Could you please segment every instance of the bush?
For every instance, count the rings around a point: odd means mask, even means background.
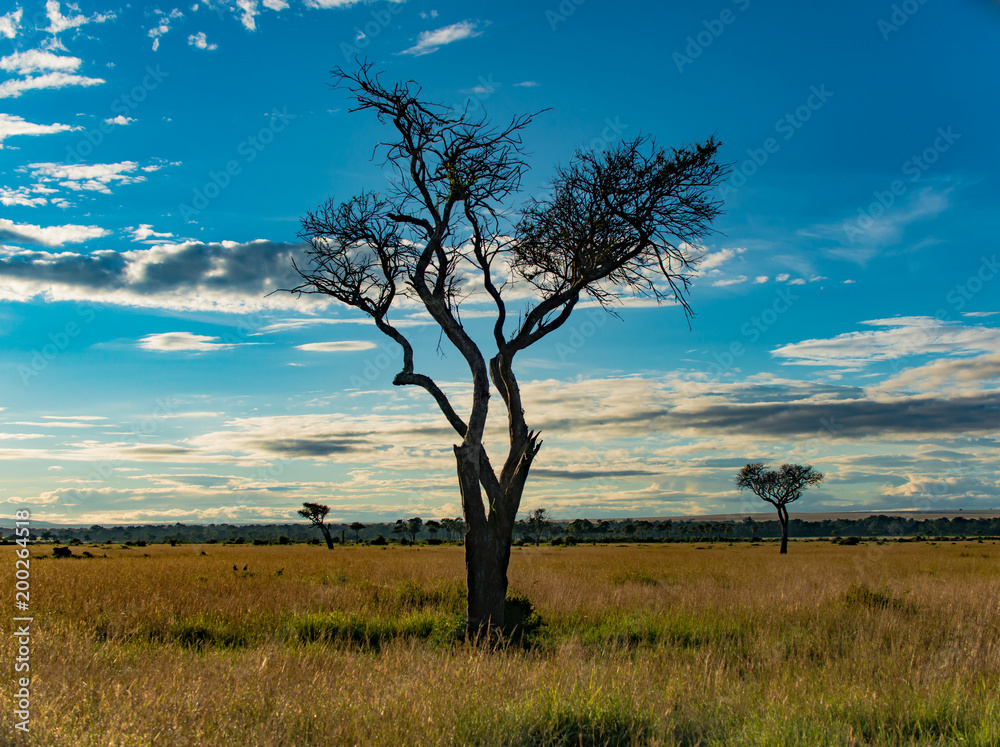
[[[280,535],[278,538],[278,543],[281,545],[285,545],[289,544],[290,540],[289,539],[286,535]]]
[[[560,546],[564,544],[564,539],[561,537],[556,537],[550,540],[550,546]]]
[[[527,596],[508,590],[505,602],[505,613],[504,635],[514,644],[527,647],[538,643],[544,627],[542,619],[536,611]]]
[[[69,546],[63,547],[57,546],[53,548],[53,557],[58,558],[75,557],[72,552]]]
[[[383,535],[379,534],[373,539],[368,543],[371,545],[383,546],[388,544],[387,540]]]

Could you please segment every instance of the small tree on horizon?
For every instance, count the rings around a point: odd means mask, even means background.
[[[543,508],[538,508],[531,512],[526,522],[534,537],[535,545],[539,546],[542,534],[548,530],[551,525],[551,518],[547,509]]]
[[[736,479],[736,485],[739,490],[749,489],[760,498],[774,506],[777,510],[782,532],[780,554],[787,554],[788,526],[789,519],[786,506],[799,498],[806,487],[818,484],[823,480],[824,475],[816,471],[809,465],[785,464],[777,471],[767,469],[764,463],[749,463],[741,469]]]
[[[329,506],[315,503],[305,502],[302,509],[298,509],[298,514],[309,520],[312,524],[320,529],[326,542],[328,549],[333,549],[333,539],[331,534],[329,525],[325,524],[325,519],[330,510]]]
[[[355,541],[358,542],[360,541],[360,531],[366,528],[366,525],[359,522],[354,522],[349,525],[350,529],[355,532]]]

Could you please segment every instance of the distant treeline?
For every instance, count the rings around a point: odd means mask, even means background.
[[[738,521],[650,520],[548,521],[539,529],[525,521],[517,522],[514,540],[520,544],[540,542],[555,544],[586,542],[693,542],[742,541],[780,537],[780,525],[776,520],[760,521],[748,518]],[[162,525],[63,527],[44,528],[34,533],[31,540],[63,544],[78,543],[216,543],[259,544],[320,543],[318,528],[307,523],[255,525],[211,524],[176,524]],[[789,535],[793,538],[983,538],[1000,539],[1000,518],[955,518],[923,519],[878,515],[860,519],[809,520],[791,519]],[[461,540],[465,524],[459,519],[429,520],[425,523],[412,519],[393,523],[330,525],[336,542],[409,543],[415,541],[433,544]],[[5,542],[14,539],[11,529],[3,531]]]

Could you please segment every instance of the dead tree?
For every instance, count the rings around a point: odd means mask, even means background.
[[[714,138],[690,147],[662,150],[649,136],[623,142],[603,153],[579,150],[567,166],[558,169],[546,195],[508,210],[526,169],[520,134],[536,115],[523,115],[500,127],[467,109],[461,112],[421,100],[421,89],[412,81],[386,86],[366,62],[353,71],[334,70],[336,85],[347,90],[355,102],[350,111],[371,112],[391,133],[378,149],[399,179],[385,195],[367,191],[338,205],[331,200],[303,217],[300,235],[308,244],[309,267],[297,267],[303,282],[292,292],[325,294],[370,316],[375,326],[402,348],[402,368],[392,383],[426,389],[458,436],[454,451],[465,520],[469,634],[477,635],[503,626],[512,533],[526,480],[541,443],[538,432],[529,429],[514,368],[516,355],[560,328],[582,299],[591,298],[608,309],[626,294],[679,303],[688,314],[687,292],[699,245],[722,209],[713,192],[729,171],[715,160],[719,144]],[[405,299],[423,307],[468,366],[472,387],[472,408],[461,415],[436,382],[416,369],[413,345],[392,319],[394,305]],[[488,359],[467,330],[458,312],[468,287],[476,286],[476,298],[496,309],[491,332],[496,351]],[[503,402],[509,444],[498,470],[483,444],[492,386]],[[534,295],[527,308],[509,309],[508,288],[526,282]]]
[[[779,471],[768,470],[763,463],[750,463],[741,469],[736,479],[736,485],[740,490],[749,489],[760,498],[774,506],[777,510],[782,532],[779,554],[787,554],[788,526],[789,519],[786,506],[800,497],[803,490],[810,485],[820,484],[825,475],[816,471],[810,465],[783,464]]]

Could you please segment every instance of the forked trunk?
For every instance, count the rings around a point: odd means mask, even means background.
[[[517,510],[523,485],[520,481],[507,485],[507,492],[500,492],[499,484],[494,481],[491,486],[494,493],[488,516],[483,504],[480,480],[481,463],[478,457],[479,448],[464,445],[455,447],[459,480],[467,523],[465,542],[468,596],[467,617],[467,634],[475,640],[492,639],[503,630],[505,619],[505,602],[508,584],[507,576],[513,527],[512,516]]]

